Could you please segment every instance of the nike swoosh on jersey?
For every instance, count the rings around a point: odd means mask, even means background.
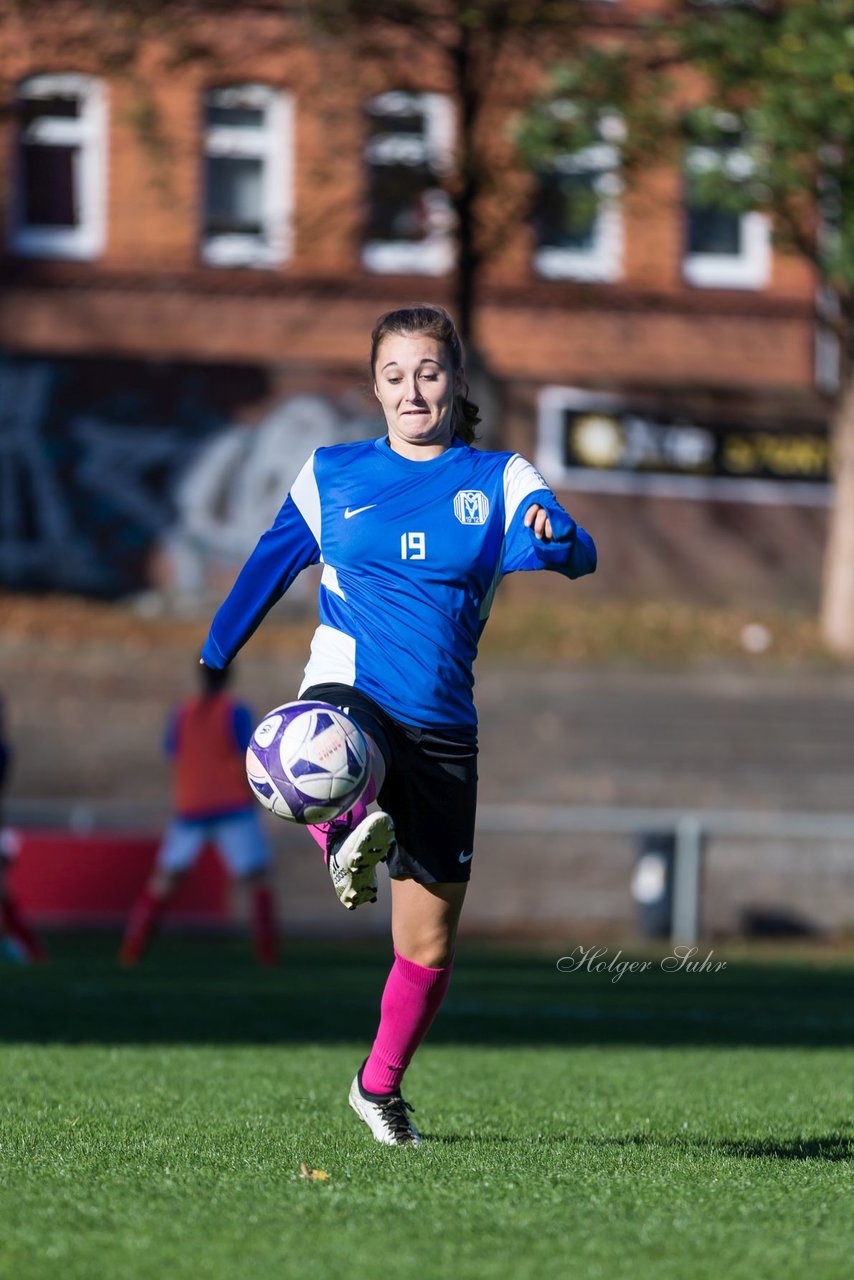
[[[379,504],[368,504],[368,505],[352,509],[348,507],[345,509],[344,516],[345,519],[349,519],[365,511],[375,508]]]
[[[465,863],[471,860],[474,855],[474,851],[472,851],[467,853],[461,852],[458,859],[460,863]]]

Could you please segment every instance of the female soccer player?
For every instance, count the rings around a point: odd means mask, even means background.
[[[393,311],[379,318],[371,339],[373,387],[386,419],[386,437],[318,449],[308,459],[270,530],[263,535],[213,620],[201,661],[218,669],[229,663],[303,567],[322,561],[319,620],[299,697],[337,704],[359,724],[372,747],[372,779],[360,803],[341,819],[310,830],[324,849],[336,893],[349,910],[377,897],[376,863],[386,860],[391,883],[394,961],[384,989],[377,1038],[351,1086],[349,1102],[380,1142],[404,1147],[422,1142],[400,1090],[404,1073],[443,1000],[452,971],[456,933],[474,855],[477,741],[472,666],[499,579],[510,572],[548,568],[574,579],[596,569],[593,540],[565,512],[535,469],[519,455],[473,448],[478,409],[467,397],[461,342],[449,314],[437,307],[416,306]],[[374,797],[381,809],[366,813]]]

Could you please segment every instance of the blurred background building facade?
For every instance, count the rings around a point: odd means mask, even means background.
[[[701,198],[696,176],[716,166],[745,170],[740,135],[722,118],[718,135],[628,173],[620,117],[606,113],[589,144],[533,162],[520,144],[519,122],[549,91],[550,69],[568,54],[617,40],[642,42],[650,14],[729,12],[703,0],[552,0],[547,6],[443,0],[250,0],[0,0],[0,587],[7,610],[0,648],[18,764],[8,813],[27,830],[17,887],[38,922],[122,917],[145,875],[165,813],[166,773],[156,751],[167,703],[184,695],[207,619],[313,447],[382,431],[367,364],[370,330],[381,311],[417,300],[448,305],[466,336],[473,396],[483,407],[482,443],[529,456],[598,542],[600,570],[559,604],[594,616],[593,595],[608,596],[582,654],[553,667],[512,651],[513,679],[502,666],[477,673],[483,732],[482,839],[492,865],[469,919],[471,928],[559,930],[574,920],[614,936],[632,927],[638,839],[660,830],[658,814],[763,812],[748,835],[705,828],[703,930],[851,931],[850,819],[830,820],[851,806],[850,680],[700,668],[674,680],[597,665],[604,634],[621,657],[638,655],[630,618],[671,614],[674,599],[761,615],[764,606],[816,610],[828,524],[830,421],[839,398],[838,350],[816,318],[818,279],[804,258],[779,251],[766,215]],[[337,906],[288,824],[278,824],[285,926],[334,930]],[[258,713],[297,688],[305,622],[291,619],[291,643],[254,648],[243,679]],[[138,613],[32,598],[44,591],[123,599],[192,615],[149,625]],[[230,919],[225,885],[213,865],[190,914],[210,924]],[[532,590],[521,626],[548,624],[547,584],[512,580],[510,601]],[[512,826],[508,796],[545,814],[541,828]],[[772,633],[745,627],[757,665]],[[294,586],[287,599],[309,604],[312,581]],[[703,82],[687,72],[688,95],[702,101]],[[611,605],[628,608],[626,625],[609,621]],[[531,740],[523,759],[506,746]],[[558,95],[546,110],[573,109]],[[381,914],[358,927],[384,929]]]
[[[702,147],[681,166],[655,166],[628,190],[619,183],[619,134],[604,128],[600,144],[535,170],[523,164],[512,127],[566,41],[594,41],[657,7],[647,0],[571,5],[571,29],[512,32],[492,49],[492,66],[469,69],[475,104],[461,96],[445,29],[375,31],[373,57],[363,27],[313,22],[309,6],[1,4],[0,63],[5,99],[0,166],[5,221],[0,302],[0,584],[110,596],[148,590],[206,595],[220,591],[271,518],[310,447],[379,430],[367,366],[368,333],[380,311],[418,299],[460,308],[473,357],[475,394],[485,405],[484,442],[530,456],[605,547],[596,591],[815,603],[826,518],[828,463],[827,353],[815,338],[815,281],[805,263],[775,250],[766,218],[696,203],[690,166],[703,163]],[[473,236],[460,238],[459,182],[473,180]],[[456,162],[464,130],[479,168],[473,176]]]

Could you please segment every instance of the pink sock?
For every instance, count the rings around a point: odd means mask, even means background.
[[[378,789],[373,775],[367,785],[364,793],[348,813],[350,817],[350,828],[357,826],[367,815],[367,806],[375,799]],[[327,854],[327,842],[330,831],[335,830],[337,824],[341,824],[341,816],[332,822],[316,824],[310,824],[306,827],[313,838],[323,850],[325,859]]]
[[[404,1074],[416,1050],[426,1035],[447,991],[453,966],[453,960],[445,967],[427,968],[405,958],[395,951],[395,958],[382,996],[380,1025],[369,1056],[362,1070],[362,1086],[367,1093],[386,1094],[398,1092]]]

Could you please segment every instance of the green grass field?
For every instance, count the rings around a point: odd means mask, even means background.
[[[385,946],[293,942],[277,972],[255,970],[243,940],[162,938],[141,970],[123,973],[113,965],[115,938],[54,938],[52,964],[40,970],[0,967],[0,1275],[18,1280],[132,1278],[376,1277],[467,1278],[588,1277],[674,1280],[849,1277],[854,1253],[852,1068],[854,957],[811,954],[732,959],[723,973],[664,973],[658,965],[613,983],[607,974],[557,972],[560,947],[524,951],[464,944],[448,1002],[406,1081],[426,1143],[419,1151],[377,1146],[346,1105],[347,1088],[371,1033],[386,962]],[[300,1163],[329,1174],[327,1180],[300,1177]]]

